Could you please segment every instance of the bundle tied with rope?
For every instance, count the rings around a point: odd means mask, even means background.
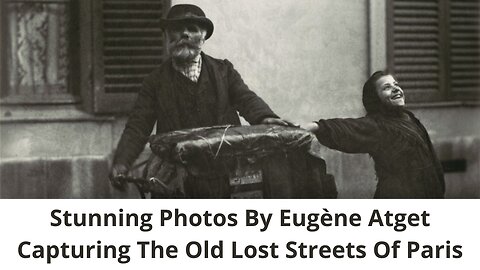
[[[153,197],[170,198],[253,198],[330,197],[337,196],[334,183],[329,183],[330,195],[324,196],[322,188],[325,184],[322,176],[326,174],[325,165],[323,160],[315,149],[319,149],[318,142],[313,134],[299,128],[270,125],[258,125],[256,126],[221,126],[175,131],[159,135],[153,135],[150,139],[150,144],[153,154],[147,165],[146,177],[159,183]]]

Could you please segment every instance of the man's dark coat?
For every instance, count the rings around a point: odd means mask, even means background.
[[[114,156],[114,164],[122,164],[128,167],[132,164],[143,149],[146,143],[155,123],[157,123],[156,134],[182,129],[176,104],[176,93],[173,86],[173,71],[171,58],[150,74],[144,81],[132,112],[128,120]],[[241,125],[237,112],[251,124],[257,124],[267,117],[277,117],[265,102],[252,91],[248,87],[243,81],[240,75],[229,61],[216,59],[202,53],[202,71],[205,67],[210,75],[211,82],[215,89],[217,98],[217,125]]]

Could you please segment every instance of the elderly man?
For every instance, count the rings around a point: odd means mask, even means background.
[[[280,119],[261,98],[249,89],[231,63],[227,60],[221,60],[210,57],[201,51],[205,41],[212,35],[214,28],[213,24],[199,7],[192,5],[175,5],[169,11],[166,18],[161,20],[161,25],[165,31],[168,51],[171,57],[149,75],[144,81],[133,110],[128,120],[114,156],[110,177],[113,185],[117,187],[121,186],[120,178],[127,174],[131,165],[142,151],[155,124],[157,134],[175,130],[220,125],[241,125],[237,112],[251,124],[267,124],[290,125],[287,121]]]

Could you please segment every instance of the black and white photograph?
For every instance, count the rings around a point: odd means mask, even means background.
[[[276,1],[230,0],[163,1],[89,0],[10,0],[1,2],[1,107],[0,198],[348,198],[480,198],[480,79],[479,2],[464,0],[415,1],[407,0]]]
[[[0,0],[0,210],[0,269],[135,269],[150,267],[184,269],[393,269],[476,269],[480,248],[478,236],[480,194],[480,1],[472,0]]]

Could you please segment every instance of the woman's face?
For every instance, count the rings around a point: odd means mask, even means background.
[[[382,103],[388,107],[403,107],[405,104],[405,98],[403,90],[399,86],[397,81],[390,75],[386,75],[379,78],[376,82],[376,91]]]

